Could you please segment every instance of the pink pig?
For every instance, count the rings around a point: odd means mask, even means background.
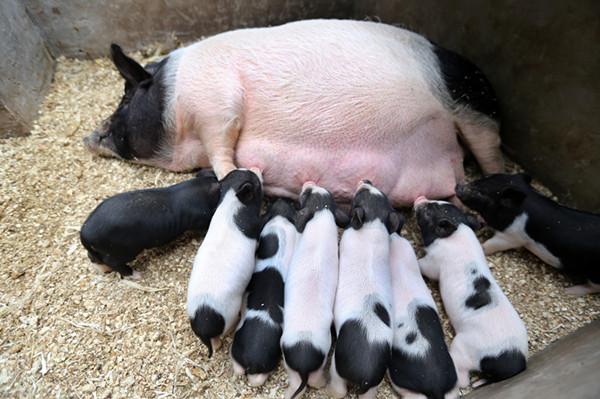
[[[311,180],[330,191],[336,199],[349,201],[358,182],[367,177],[389,197],[393,206],[410,205],[419,194],[438,199],[453,196],[456,183],[463,180],[463,153],[458,136],[475,155],[485,173],[503,171],[496,98],[489,83],[478,68],[458,55],[437,46],[418,34],[396,27],[375,22],[342,20],[306,20],[275,27],[236,30],[216,35],[171,53],[159,63],[143,67],[125,55],[117,44],[111,47],[114,63],[126,81],[124,97],[115,113],[95,132],[84,140],[88,148],[94,152],[177,171],[212,166],[220,179],[237,166],[261,169],[266,194],[297,198],[303,183]]]

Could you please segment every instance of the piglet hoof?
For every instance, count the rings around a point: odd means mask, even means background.
[[[319,389],[324,387],[327,383],[327,380],[325,374],[324,369],[319,369],[309,375],[308,384],[311,387]]]
[[[131,275],[127,277],[127,278],[131,280],[138,281],[142,279],[142,275],[141,273],[137,271],[133,271]]]
[[[600,292],[600,284],[586,283],[587,284],[578,285],[566,288],[565,293],[572,296],[578,297],[589,294],[594,294]]]
[[[327,394],[333,398],[338,399],[344,398],[346,396],[347,392],[348,391],[344,388],[346,387],[337,386],[337,384],[330,383],[327,387],[326,392],[327,390]]]
[[[361,399],[375,399],[377,394],[378,386],[377,386],[370,388],[368,391],[362,394],[358,395],[358,398]]]
[[[249,374],[248,377],[248,384],[251,386],[255,387],[262,386],[266,381],[268,377],[268,374],[264,373],[260,374]]]
[[[292,396],[295,394],[297,388],[291,387],[293,386],[288,386],[285,391],[284,394],[284,398],[287,399],[292,399],[292,398],[296,399],[300,399],[303,395],[306,390],[307,389],[303,389],[296,397]]]
[[[103,274],[107,274],[113,271],[112,270],[109,266],[103,264],[93,263],[92,266],[96,271]]]
[[[221,337],[213,337],[215,338],[211,338],[211,344],[214,352],[220,349],[222,342],[220,338]]]
[[[471,384],[471,386],[474,390],[475,389],[480,387],[484,385],[488,382],[486,379],[480,379],[475,381]]]
[[[245,369],[236,361],[232,359],[233,371],[234,375],[239,376],[241,376],[245,374]]]

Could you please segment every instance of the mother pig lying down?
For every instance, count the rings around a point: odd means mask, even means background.
[[[123,53],[119,46],[112,44],[111,53],[114,63],[125,80],[125,93],[116,111],[93,133],[83,140],[92,152],[176,171],[212,166],[220,179],[237,166],[259,168],[263,174],[266,194],[296,198],[304,182],[313,181],[331,191],[338,200],[350,200],[357,182],[368,178],[387,195],[395,206],[410,205],[420,194],[430,198],[453,197],[455,184],[463,179],[463,152],[458,137],[471,150],[485,174],[503,170],[496,99],[489,83],[477,67],[456,54],[437,46],[418,34],[382,23],[344,20],[306,20],[275,27],[236,30],[217,35],[172,52],[160,62],[143,67]]]

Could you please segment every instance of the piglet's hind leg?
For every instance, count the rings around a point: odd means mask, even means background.
[[[329,394],[333,397],[337,399],[345,397],[347,393],[347,388],[345,380],[337,373],[335,362],[335,353],[331,362],[330,371],[330,381],[327,390]]]
[[[577,297],[589,294],[594,294],[600,292],[600,284],[596,284],[590,282],[580,285],[576,285],[565,289],[565,292],[569,295],[577,296]]]
[[[494,236],[483,243],[482,247],[486,255],[490,255],[499,252],[520,247],[522,245],[516,242],[515,240],[511,239],[501,232],[497,232]]]

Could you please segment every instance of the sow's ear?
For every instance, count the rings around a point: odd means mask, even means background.
[[[399,234],[403,226],[404,222],[404,217],[400,213],[396,211],[393,211],[389,213],[388,218],[386,223],[386,227],[389,233],[391,234],[395,232]]]
[[[343,228],[344,228],[348,225],[350,221],[348,216],[345,212],[341,210],[336,208],[335,213],[335,221],[337,226]]]
[[[131,85],[136,85],[145,80],[151,79],[152,75],[148,72],[139,64],[137,62],[126,55],[124,53],[119,45],[112,43],[110,49],[111,57],[116,67],[124,79]]]
[[[476,216],[472,214],[467,214],[466,217],[465,224],[470,227],[473,231],[478,231],[481,227],[481,225]]]
[[[251,182],[245,182],[237,189],[236,194],[237,198],[244,204],[248,204],[254,197],[254,188]]]
[[[503,207],[510,209],[515,209],[520,207],[523,203],[526,197],[526,194],[519,190],[514,188],[509,187],[503,190],[501,194],[500,203]]]
[[[357,230],[361,228],[363,226],[364,222],[364,209],[360,207],[355,207],[352,211],[352,213],[350,223],[351,227]]]

